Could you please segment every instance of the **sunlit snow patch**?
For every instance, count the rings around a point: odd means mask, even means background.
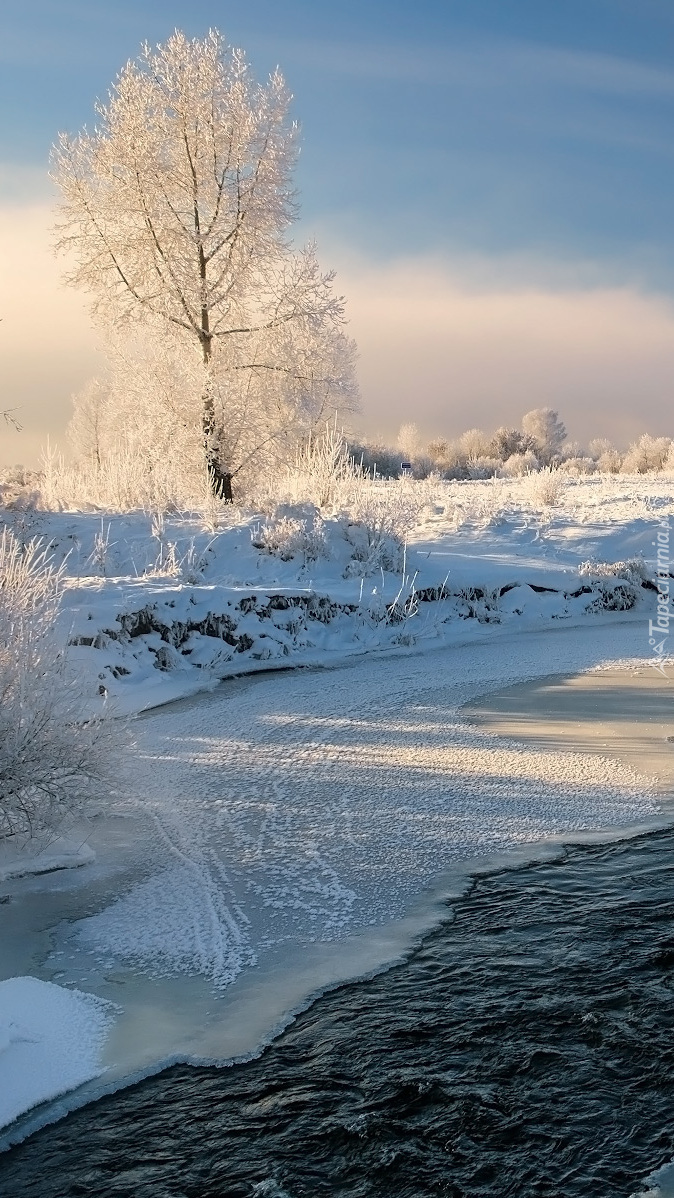
[[[77,1087],[102,1073],[101,1054],[106,1037],[114,1016],[112,1004],[77,990],[68,990],[60,986],[31,977],[17,977],[0,982],[0,1126],[6,1125],[31,1108]]]

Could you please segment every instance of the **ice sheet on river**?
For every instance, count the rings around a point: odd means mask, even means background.
[[[458,705],[477,695],[527,677],[588,668],[601,661],[643,652],[643,628],[614,618],[611,625],[509,637],[428,653],[365,661],[331,670],[261,676],[227,683],[211,697],[189,700],[136,721],[136,748],[126,776],[130,795],[119,809],[133,827],[133,839],[107,875],[104,837],[95,844],[99,861],[53,881],[24,880],[34,898],[40,886],[53,885],[52,952],[29,970],[113,1000],[125,1008],[107,1054],[112,1075],[128,1077],[170,1059],[225,1059],[252,1052],[308,995],[349,976],[361,975],[395,958],[429,921],[432,887],[443,872],[486,855],[591,830],[647,823],[659,809],[646,781],[612,760],[570,753],[537,751],[487,735],[462,719]],[[381,931],[421,907],[426,915],[404,926],[398,939]]]
[[[78,923],[77,940],[109,960],[165,973],[181,970],[206,974],[220,987],[277,946],[339,939],[358,929],[399,917],[440,872],[457,860],[502,850],[551,835],[636,822],[654,813],[645,782],[616,762],[566,753],[541,751],[498,740],[465,723],[456,705],[478,691],[503,685],[519,674],[549,672],[551,657],[540,649],[556,642],[549,632],[546,637],[385,661],[322,673],[282,675],[230,684],[209,700],[183,704],[139,723],[135,780],[139,801],[164,855],[162,866],[100,912]],[[616,637],[597,628],[598,635],[556,638],[560,649],[576,642],[575,663],[590,664]]]

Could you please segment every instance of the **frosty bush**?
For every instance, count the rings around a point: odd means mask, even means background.
[[[622,455],[608,439],[602,438],[596,438],[589,443],[588,450],[591,457],[596,463],[597,469],[602,473],[618,473],[622,462]]]
[[[627,474],[654,472],[662,470],[667,458],[672,443],[670,438],[664,437],[656,438],[645,434],[636,442],[630,446],[622,462],[621,472]]]
[[[533,452],[529,451],[523,453],[516,453],[512,455],[504,462],[500,472],[503,477],[511,477],[509,478],[521,477],[539,468],[539,463]]]
[[[485,479],[494,477],[501,467],[501,463],[499,459],[488,456],[477,456],[479,457],[469,458],[467,464],[467,474],[469,479],[474,480]]]
[[[97,509],[107,511],[159,510],[206,511],[212,503],[204,470],[188,472],[176,467],[175,455],[149,462],[132,449],[120,447],[103,459],[100,466],[91,462],[82,462],[73,466],[68,464],[59,456],[49,452],[44,456],[41,486],[41,505],[50,511]]]
[[[639,587],[648,577],[646,566],[642,556],[610,563],[601,561],[589,560],[582,563],[579,568],[579,574],[586,577],[599,578],[612,578],[623,579]]]
[[[356,482],[361,479],[363,473],[350,456],[347,443],[342,432],[337,430],[336,425],[326,425],[322,433],[313,436],[299,452],[293,466],[288,472],[283,490],[291,502],[314,504],[318,509],[332,512],[343,503]]]
[[[24,838],[61,823],[67,815],[76,812],[98,790],[103,779],[108,723],[98,720],[81,721],[76,693],[66,679],[64,654],[55,632],[61,571],[54,568],[45,551],[34,541],[24,548],[6,528],[0,536],[0,840],[10,837]]]
[[[564,495],[566,488],[566,480],[560,470],[554,467],[544,467],[536,474],[530,476],[528,491],[533,502],[544,507],[552,507],[557,505]]]
[[[353,547],[352,561],[347,568],[347,575],[366,576],[381,569],[395,571],[400,569],[405,539],[417,522],[428,501],[428,492],[415,483],[374,484],[368,480],[362,480],[360,488],[353,494],[348,510],[343,513],[349,521],[347,536]]]
[[[276,518],[264,523],[253,537],[253,543],[256,547],[285,561],[289,561],[298,556],[302,556],[305,562],[312,562],[328,555],[327,547],[323,523],[317,512],[313,518],[295,518],[291,515],[281,514]]]

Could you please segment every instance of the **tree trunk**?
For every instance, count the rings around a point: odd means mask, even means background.
[[[210,487],[214,496],[228,503],[233,503],[232,474],[222,469],[215,437],[216,430],[215,409],[212,394],[207,380],[203,396],[202,419],[202,426],[207,469]],[[204,366],[208,372],[212,355],[208,316],[208,312],[204,309],[202,313],[202,330],[201,341]]]

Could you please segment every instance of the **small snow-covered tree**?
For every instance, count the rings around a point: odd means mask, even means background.
[[[0,838],[30,836],[41,829],[57,826],[67,814],[78,810],[98,789],[105,771],[105,746],[108,728],[98,720],[82,720],[77,696],[65,677],[63,647],[53,630],[58,608],[60,575],[36,541],[25,547],[5,528],[0,535]]]
[[[140,321],[154,338],[173,336],[184,346],[193,345],[201,361],[199,389],[200,433],[205,443],[207,464],[215,489],[228,494],[231,472],[228,456],[238,409],[269,386],[268,410],[282,408],[287,423],[320,400],[325,410],[354,404],[353,352],[343,332],[343,301],[334,294],[333,274],[320,272],[313,245],[297,253],[289,246],[288,231],[297,211],[292,176],[296,155],[296,128],[288,116],[290,97],[278,70],[264,86],[253,82],[243,51],[227,47],[219,33],[212,30],[206,38],[189,40],[179,31],[154,50],[146,44],[138,61],[128,63],[116,79],[108,104],[97,106],[98,126],[73,138],[62,133],[53,154],[53,176],[62,192],[58,247],[69,252],[75,263],[68,281],[91,292],[95,311],[107,325],[135,327]]]
[[[459,445],[461,453],[469,460],[488,455],[490,450],[490,439],[481,429],[473,428],[464,432],[459,439]]]
[[[513,455],[525,452],[532,447],[528,439],[518,430],[500,426],[491,438],[490,447],[491,454],[504,462]]]
[[[77,457],[100,468],[103,455],[110,444],[113,420],[113,409],[109,401],[110,397],[109,387],[94,377],[73,397],[73,413],[67,429],[67,436]]]
[[[618,473],[622,462],[622,455],[616,448],[611,441],[605,438],[596,438],[589,443],[588,450],[591,458],[596,462],[598,470],[602,473]]]
[[[401,425],[396,439],[396,446],[405,459],[411,462],[419,452],[420,448],[420,439],[418,430],[416,424],[412,422],[408,422]]]
[[[566,430],[564,424],[559,420],[557,411],[546,407],[533,410],[525,414],[522,420],[522,434],[531,441],[529,447],[533,452],[540,463],[547,465],[559,455],[563,444],[566,438]]]

